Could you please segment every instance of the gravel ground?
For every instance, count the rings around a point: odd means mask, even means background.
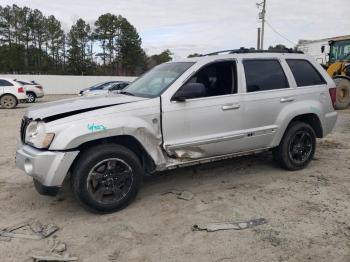
[[[339,112],[339,118],[334,132],[326,138],[318,141],[318,146],[314,161],[304,170],[295,172],[287,172],[275,166],[269,153],[237,158],[189,168],[185,168],[161,173],[146,179],[144,186],[137,198],[129,207],[117,213],[105,215],[91,214],[80,207],[72,196],[68,185],[64,186],[59,195],[55,197],[48,197],[37,194],[32,183],[32,179],[16,168],[14,162],[16,143],[21,118],[25,109],[31,105],[24,104],[13,110],[0,109],[0,204],[0,228],[4,228],[30,218],[39,220],[43,223],[55,223],[61,228],[54,236],[41,240],[12,239],[8,242],[0,240],[0,261],[31,261],[28,256],[33,252],[48,250],[53,238],[65,242],[69,253],[78,256],[80,261],[244,261],[334,261],[350,261],[350,109]],[[255,218],[265,218],[269,223],[251,229],[208,232],[191,230],[192,224],[228,221],[244,221]],[[188,201],[179,199],[173,194],[161,194],[172,189],[191,191],[195,197]],[[40,102],[61,99],[65,96],[47,96]]]

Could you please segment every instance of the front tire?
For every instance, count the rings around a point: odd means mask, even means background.
[[[305,168],[309,163],[312,159],[315,153],[316,147],[316,136],[314,131],[312,127],[308,124],[303,122],[299,122],[295,121],[290,124],[285,133],[281,141],[279,146],[273,150],[273,154],[274,158],[279,165],[284,168],[291,171],[298,170]]]
[[[144,173],[139,160],[133,152],[124,146],[112,144],[106,144],[93,147],[82,153],[77,161],[74,165],[71,180],[71,184],[74,194],[80,203],[86,208],[92,211],[102,213],[110,213],[122,209],[131,203],[136,196],[141,186]]]

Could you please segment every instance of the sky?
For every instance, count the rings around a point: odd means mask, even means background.
[[[173,53],[175,58],[183,58],[192,53],[205,53],[242,47],[256,47],[257,29],[260,25],[258,17],[258,10],[256,3],[263,0],[128,0],[1,0],[1,5],[10,5],[15,4],[39,9],[46,15],[53,15],[62,22],[64,30],[68,31],[70,27],[79,17],[92,24],[101,14],[108,12],[121,15],[128,19],[136,28],[142,39],[142,46],[149,55],[159,53],[166,49],[170,49]],[[350,34],[350,0],[267,0],[266,9],[266,19],[268,23],[266,26],[264,48],[271,45],[282,44],[291,47],[301,39],[318,39]]]

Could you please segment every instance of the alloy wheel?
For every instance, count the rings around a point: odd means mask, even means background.
[[[1,98],[1,106],[8,109],[13,108],[15,107],[17,103],[16,104],[16,99],[14,97],[7,95],[5,95],[5,96]]]
[[[308,160],[313,150],[312,139],[311,135],[306,131],[302,130],[295,133],[295,134],[291,139],[289,145],[289,155],[292,161],[299,164],[303,163]]]
[[[127,195],[131,188],[133,180],[133,175],[132,168],[126,162],[121,159],[117,158],[110,158],[102,161],[96,164],[91,170],[88,175],[87,180],[87,188],[90,195],[98,202],[102,204],[111,204],[119,201]]]

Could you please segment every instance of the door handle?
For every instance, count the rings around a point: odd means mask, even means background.
[[[293,97],[288,97],[286,98],[281,98],[280,101],[282,103],[291,102],[295,100]]]
[[[233,110],[238,109],[240,108],[240,104],[229,104],[231,105],[226,105],[222,106],[222,110],[225,110],[223,111],[228,110]]]

